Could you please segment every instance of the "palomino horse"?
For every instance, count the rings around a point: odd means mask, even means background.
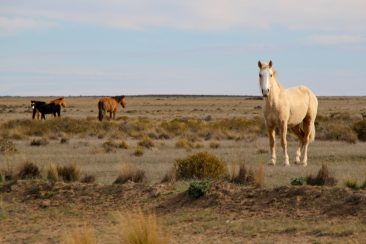
[[[113,115],[113,119],[115,119],[115,115],[117,111],[118,107],[118,104],[122,104],[121,105],[124,109],[126,105],[126,101],[125,96],[116,96],[112,97],[101,97],[98,103],[98,108],[99,112],[98,117],[100,121],[102,121],[104,116],[105,116],[106,112],[109,112],[110,114],[110,118],[112,118],[112,113]]]
[[[275,142],[275,129],[279,127],[281,136],[281,143],[285,160],[284,165],[289,166],[289,158],[287,152],[287,129],[291,128],[300,141],[296,154],[295,164],[307,165],[307,151],[309,143],[315,140],[315,127],[314,123],[317,115],[318,102],[316,97],[310,89],[304,86],[300,86],[287,89],[283,88],[276,80],[276,72],[272,67],[272,60],[268,64],[258,61],[259,70],[259,81],[263,97],[265,102],[264,109],[264,115],[268,131],[271,153],[271,165],[275,165],[276,161]],[[300,161],[302,153],[304,155]]]

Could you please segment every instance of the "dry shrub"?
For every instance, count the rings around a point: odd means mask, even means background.
[[[215,149],[219,148],[220,147],[220,143],[218,142],[211,142],[210,144],[210,148]]]
[[[80,167],[75,164],[71,164],[73,165],[63,166],[58,166],[57,169],[58,175],[63,181],[68,182],[78,181],[80,178]]]
[[[67,144],[69,141],[69,139],[65,137],[63,137],[60,139],[60,143],[63,144]]]
[[[363,119],[363,120],[356,122],[353,126],[354,131],[357,133],[357,136],[360,141],[366,141],[366,119]]]
[[[175,146],[176,148],[180,148],[189,149],[193,147],[192,143],[187,140],[188,139],[183,138],[178,140],[177,139]]]
[[[124,184],[128,182],[129,181],[136,182],[134,183],[142,182],[146,180],[145,171],[141,169],[138,169],[128,164],[123,164],[125,165],[122,165],[121,169],[117,178],[113,183],[114,184]]]
[[[47,172],[47,179],[52,182],[55,182],[59,180],[58,174],[58,170],[56,165],[52,163],[48,165]]]
[[[264,165],[262,164],[260,164],[255,171],[254,176],[254,185],[259,188],[264,186],[265,172]]]
[[[74,230],[70,233],[66,234],[61,243],[66,244],[96,244],[97,242],[96,238],[95,231],[90,228],[85,227]]]
[[[162,230],[158,223],[156,215],[152,213],[145,214],[140,210],[134,212],[126,213],[122,215],[121,213],[117,213],[116,217],[119,237],[119,242],[125,244],[164,244],[171,243],[168,237]]]
[[[17,176],[20,179],[31,179],[40,178],[41,176],[40,171],[38,167],[38,166],[31,162],[25,162],[24,164],[20,166],[19,172]]]
[[[141,141],[138,142],[138,145],[142,147],[148,148],[149,149],[153,147],[154,147],[154,143],[148,136],[144,136]]]
[[[177,176],[179,178],[183,178],[188,179],[192,178],[201,179],[210,178],[215,179],[223,177],[227,175],[227,168],[225,163],[217,158],[215,155],[212,155],[207,152],[199,152],[199,153],[188,156],[185,158],[176,160]]]
[[[237,184],[250,185],[254,184],[254,174],[252,170],[250,169],[248,170],[244,162],[239,165],[239,170],[236,165],[232,165],[231,168],[231,174],[229,180],[229,181]]]
[[[122,140],[119,144],[118,147],[122,149],[128,149],[128,145],[126,141]]]
[[[143,149],[140,147],[136,148],[136,149],[133,154],[133,155],[138,157],[143,155],[144,153]]]
[[[80,182],[83,183],[94,183],[96,179],[97,178],[93,175],[87,175],[89,174],[85,175],[81,178]]]
[[[112,152],[116,152],[116,150],[119,146],[118,144],[112,141],[107,141],[102,144],[103,148],[104,149],[106,153]]]
[[[32,146],[44,146],[48,144],[49,144],[48,140],[44,138],[40,139],[33,139],[30,144]]]
[[[351,143],[356,143],[357,141],[357,135],[355,131],[348,125],[344,122],[340,121],[325,121],[321,123],[317,123],[318,127],[316,130],[316,135],[317,139],[325,140],[329,140],[344,141]]]
[[[0,154],[10,153],[14,153],[17,152],[16,146],[15,145],[12,141],[5,139],[1,139],[0,142]]]
[[[349,177],[344,180],[344,185],[347,187],[355,190],[360,188],[362,187],[358,185],[358,181],[356,177]]]
[[[176,181],[176,168],[174,167],[172,167],[165,175],[162,180],[161,183],[169,183],[174,184]]]
[[[336,185],[337,181],[331,174],[327,166],[328,165],[323,164],[321,168],[316,176],[311,175],[307,176],[306,181],[308,185],[317,185],[321,186],[322,185],[326,185],[331,186]]]

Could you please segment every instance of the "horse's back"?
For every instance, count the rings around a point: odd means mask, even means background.
[[[103,97],[99,99],[98,106],[99,109],[103,109],[109,112],[110,111],[111,111],[116,107],[116,103],[114,99],[107,97]]]

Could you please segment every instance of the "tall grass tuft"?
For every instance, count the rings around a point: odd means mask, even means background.
[[[138,145],[142,147],[144,147],[148,149],[152,148],[153,146],[154,148],[154,143],[148,136],[144,136],[141,141],[138,142]]]
[[[260,188],[264,186],[265,180],[265,169],[263,164],[260,164],[256,169],[254,173],[254,183],[255,187],[256,187]]]
[[[118,176],[114,182],[112,183],[115,184],[124,184],[128,182],[129,181],[136,182],[134,183],[143,182],[145,179],[146,181],[145,171],[141,169],[137,169],[134,167],[128,164],[127,164],[122,165],[122,166]]]
[[[61,243],[66,244],[96,244],[97,242],[96,238],[95,231],[89,228],[84,227],[75,230],[70,233],[66,234],[64,238]]]
[[[180,178],[191,179],[189,178],[203,179],[207,178],[216,179],[221,178],[227,175],[227,168],[225,163],[219,159],[214,155],[210,154],[207,152],[199,152],[199,153],[188,156],[185,158],[176,160],[177,177]]]
[[[40,178],[41,176],[40,170],[39,170],[38,166],[31,162],[25,162],[20,168],[17,177],[20,179],[31,179]]]
[[[331,186],[336,185],[337,181],[331,174],[327,166],[328,165],[323,164],[321,168],[318,172],[316,176],[312,175],[307,176],[307,177],[306,181],[308,185],[319,185],[319,186],[323,185],[327,185]]]
[[[165,244],[170,243],[168,236],[164,233],[158,223],[156,215],[152,213],[144,214],[141,209],[137,211],[123,214],[119,213],[115,216],[118,223],[117,227],[119,234],[119,243],[128,244]]]
[[[174,184],[176,181],[176,168],[174,167],[172,167],[165,175],[161,181],[161,183],[167,183]]]
[[[63,181],[67,182],[71,182],[78,181],[80,178],[80,167],[75,164],[71,164],[73,165],[63,166],[58,166],[57,169],[58,175]]]
[[[52,182],[55,182],[59,180],[57,167],[54,163],[50,163],[52,164],[49,164],[47,170],[46,175],[47,173],[47,179]]]

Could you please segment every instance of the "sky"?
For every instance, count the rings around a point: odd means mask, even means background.
[[[304,1],[282,0],[180,0],[0,0],[0,96],[48,96],[176,94],[209,95],[260,95],[257,62],[271,60],[278,73],[278,80],[286,87],[305,85],[312,89],[316,94],[325,96],[334,95],[350,96],[366,95],[366,0],[310,0]]]

